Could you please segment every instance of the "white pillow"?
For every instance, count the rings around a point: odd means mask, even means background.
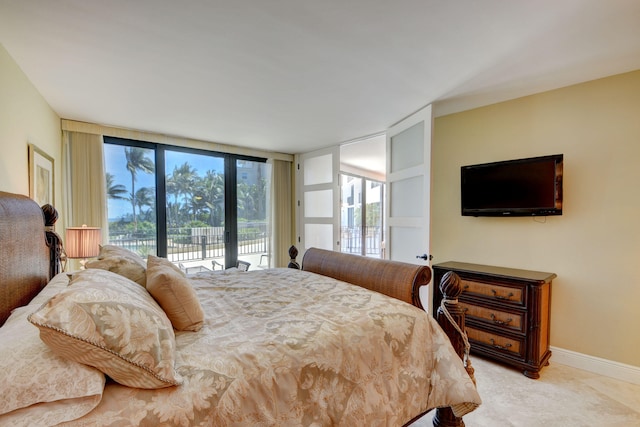
[[[43,297],[65,288],[68,280],[64,273],[54,278],[29,305],[16,309],[0,329],[0,425],[53,425],[81,417],[97,406],[101,399],[106,377],[99,370],[56,355],[41,340],[37,329],[27,321],[27,316],[37,308]]]

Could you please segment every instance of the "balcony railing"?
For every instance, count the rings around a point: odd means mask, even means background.
[[[175,262],[215,259],[225,258],[225,238],[224,227],[202,227],[186,228],[169,228],[167,235],[167,252],[168,258]],[[238,224],[238,255],[264,254],[268,252],[269,243],[266,222],[249,222]],[[143,256],[157,253],[157,243],[155,234],[133,233],[121,234],[110,232],[109,239],[110,244],[122,247],[138,253]]]
[[[381,257],[381,250],[382,230],[380,226],[366,226],[364,227],[341,227],[341,252],[351,253],[360,255],[363,254],[362,250],[363,234],[364,231],[365,250],[364,255],[372,257]]]

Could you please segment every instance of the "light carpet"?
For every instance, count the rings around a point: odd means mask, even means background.
[[[472,356],[478,390],[483,401],[483,405],[463,418],[467,427],[589,427],[593,426],[606,427],[617,427],[640,426],[640,386],[606,377],[564,365],[553,363],[541,370],[541,377],[537,380],[527,378],[518,370],[476,356]],[[433,410],[410,426],[423,427],[432,426]]]

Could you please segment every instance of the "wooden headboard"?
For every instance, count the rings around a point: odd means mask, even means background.
[[[431,271],[428,266],[371,258],[315,248],[309,248],[304,254],[302,262],[302,269],[350,283],[390,296],[423,309],[419,295],[419,287],[429,285],[431,277]]]
[[[51,228],[57,217],[57,212],[50,205],[40,208],[34,200],[22,195],[0,192],[0,325],[3,324],[14,308],[27,304],[46,284],[53,275],[60,271],[59,257],[61,249],[60,241],[54,231],[45,231],[45,221]]]

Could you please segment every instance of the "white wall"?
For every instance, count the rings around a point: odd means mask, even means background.
[[[559,276],[552,284],[551,346],[640,367],[640,267],[640,180],[640,70],[452,115],[435,118],[433,145],[432,247],[436,263],[451,260],[552,272]],[[460,216],[460,166],[471,164],[552,154],[564,153],[564,203],[562,216],[543,218],[475,218]]]
[[[50,156],[54,158],[55,176],[55,205],[59,207],[62,201],[61,192],[61,131],[60,118],[50,107],[24,74],[2,45],[0,45],[0,191],[29,195],[28,166],[28,144],[32,143]],[[56,228],[60,234],[64,228],[59,220]]]

